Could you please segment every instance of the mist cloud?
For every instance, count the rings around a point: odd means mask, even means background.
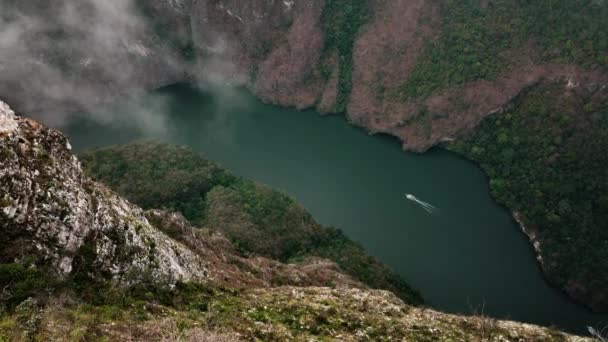
[[[152,135],[166,134],[168,105],[162,96],[137,98],[141,93],[163,86],[186,80],[194,82],[202,90],[212,94],[218,106],[231,109],[247,102],[234,87],[245,85],[249,75],[234,65],[231,57],[235,54],[234,45],[226,35],[219,33],[207,34],[202,11],[207,4],[194,4],[187,1],[143,0],[0,0],[0,97],[20,113],[40,120],[49,125],[60,129],[69,124],[75,115],[83,115],[105,125],[129,125]],[[216,115],[217,121],[213,128],[220,132],[233,118]],[[188,44],[197,51],[195,60],[186,60],[181,48]],[[166,31],[177,32],[176,37],[169,37],[158,30],[158,22],[165,24]],[[127,110],[111,110],[111,104],[117,102],[126,103]]]
[[[151,130],[161,130],[163,123],[155,112],[164,110],[162,104],[156,103],[149,106],[143,103],[141,108],[132,108],[130,118],[113,117],[111,112],[96,110],[99,105],[114,100],[120,95],[151,89],[181,80],[184,73],[184,65],[178,51],[156,33],[148,18],[144,17],[134,0],[27,0],[0,0],[0,97],[27,115],[36,117],[55,127],[60,127],[68,121],[71,112],[78,111],[90,112],[94,119],[104,122],[118,121],[140,125]]]

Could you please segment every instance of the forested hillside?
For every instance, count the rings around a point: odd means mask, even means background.
[[[266,256],[283,262],[297,261],[312,256],[330,259],[348,274],[374,288],[389,289],[410,303],[420,303],[421,299],[418,293],[410,288],[399,276],[376,259],[366,254],[363,248],[345,236],[339,229],[318,225],[306,210],[285,194],[233,175],[187,148],[155,143],[137,143],[91,151],[81,156],[81,160],[88,174],[144,208],[162,208],[182,212],[194,225],[218,230],[226,234],[237,248],[245,254]]]
[[[494,80],[500,74],[530,62],[540,64],[545,63],[574,64],[586,69],[595,69],[608,71],[608,26],[605,21],[608,16],[608,7],[604,1],[587,1],[579,2],[564,0],[523,1],[519,2],[507,0],[488,1],[468,0],[461,1],[449,0],[438,0],[442,15],[441,32],[437,40],[428,42],[424,53],[418,60],[414,69],[400,90],[400,95],[409,98],[428,97],[436,91],[478,80]]]
[[[487,118],[474,133],[447,147],[458,152],[479,163],[489,176],[492,194],[495,199],[517,213],[534,241],[538,241],[542,267],[551,281],[598,311],[605,311],[608,307],[608,203],[608,107],[604,89],[578,94],[575,90],[565,91],[563,83],[535,87],[515,101],[513,105],[503,112]]]

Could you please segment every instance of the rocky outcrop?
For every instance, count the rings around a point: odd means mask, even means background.
[[[193,4],[192,13],[193,42],[201,56],[199,73],[204,77],[218,76],[233,83],[248,85],[262,100],[280,105],[307,108],[314,107],[323,89],[323,81],[315,74],[324,46],[321,19],[324,1],[320,0],[308,1],[275,1],[259,0],[245,3],[238,1],[199,1]]]
[[[150,276],[155,279],[166,278],[171,281],[204,281],[209,275],[204,261],[197,255],[182,245],[172,240],[149,223],[143,211],[85,176],[77,159],[71,152],[70,144],[61,133],[47,128],[32,120],[15,116],[5,103],[0,103],[0,165],[0,227],[2,234],[0,241],[0,259],[5,263],[16,262],[29,262],[39,265],[50,265],[50,269],[60,277],[65,277],[77,271],[75,261],[84,257],[96,276],[107,276],[121,283],[133,283],[143,276]]]
[[[242,287],[246,288],[259,287],[267,287],[283,285],[304,286],[328,286],[366,288],[365,285],[344,274],[334,262],[318,258],[309,258],[300,263],[294,264],[286,264],[270,259],[262,257],[248,257],[242,256],[228,239],[222,234],[214,230],[192,227],[188,221],[179,213],[172,213],[160,210],[150,210],[145,213],[152,224],[172,238],[188,247],[208,263],[209,277],[213,283],[231,287]]]

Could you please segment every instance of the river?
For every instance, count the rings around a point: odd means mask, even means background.
[[[586,325],[598,324],[605,316],[593,315],[544,282],[530,245],[506,209],[496,204],[489,195],[488,180],[478,167],[455,154],[436,148],[423,155],[403,152],[395,139],[384,136],[371,136],[347,123],[343,116],[321,116],[312,111],[297,111],[263,104],[243,90],[197,90],[181,85],[161,89],[136,100],[125,101],[94,112],[78,115],[63,130],[69,137],[76,151],[142,139],[152,139],[187,145],[238,174],[283,190],[305,206],[320,223],[337,227],[403,276],[411,285],[420,290],[429,305],[440,310],[457,313],[478,313],[548,326],[553,325],[575,332],[584,332]],[[441,209],[433,216],[405,197],[407,192]]]

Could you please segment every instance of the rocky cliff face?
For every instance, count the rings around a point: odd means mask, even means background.
[[[286,106],[294,106],[298,108],[314,107],[323,90],[324,84],[315,74],[315,69],[319,63],[323,47],[321,20],[323,1],[270,1],[262,0],[245,3],[237,1],[214,2],[210,1],[200,1],[193,4],[192,13],[193,40],[194,44],[203,57],[203,75],[217,73],[233,82],[249,85],[259,97],[266,101]]]
[[[0,112],[0,187],[2,210],[0,214],[0,227],[3,232],[0,244],[2,262],[7,263],[32,259],[35,264],[47,264],[62,278],[75,271],[75,260],[88,253],[86,261],[98,275],[104,275],[122,283],[137,282],[140,276],[149,275],[156,279],[167,277],[171,282],[188,280],[201,281],[207,279],[207,267],[201,258],[188,249],[168,238],[149,223],[142,210],[130,204],[104,187],[89,180],[83,173],[77,159],[71,154],[69,142],[63,135],[31,120],[15,116],[5,103],[1,103]]]
[[[196,341],[205,336],[215,336],[237,340],[309,340],[313,338],[332,338],[351,341],[375,339],[438,340],[455,339],[459,340],[582,341],[586,339],[535,326],[480,317],[461,317],[408,306],[390,292],[372,290],[342,274],[334,264],[321,260],[310,260],[302,264],[287,265],[263,258],[250,259],[240,256],[227,240],[218,233],[192,227],[181,215],[155,210],[145,212],[83,175],[78,159],[71,154],[69,143],[61,133],[47,128],[32,120],[17,116],[5,103],[0,102],[0,245],[0,268],[7,273],[5,265],[24,264],[29,270],[40,269],[61,279],[82,271],[98,280],[126,287],[157,283],[177,287],[167,299],[147,292],[144,299],[125,306],[86,306],[66,299],[69,293],[57,298],[59,290],[48,285],[40,299],[28,298],[13,311],[3,312],[0,336],[12,340],[54,340],[77,336],[84,338],[106,338],[114,340],[169,340],[184,339]],[[15,284],[2,273],[3,299],[10,298],[10,290]],[[174,300],[190,294],[185,307]],[[280,277],[282,286],[275,287],[274,277]],[[184,282],[207,285],[185,287]],[[98,300],[107,294],[95,293]]]

